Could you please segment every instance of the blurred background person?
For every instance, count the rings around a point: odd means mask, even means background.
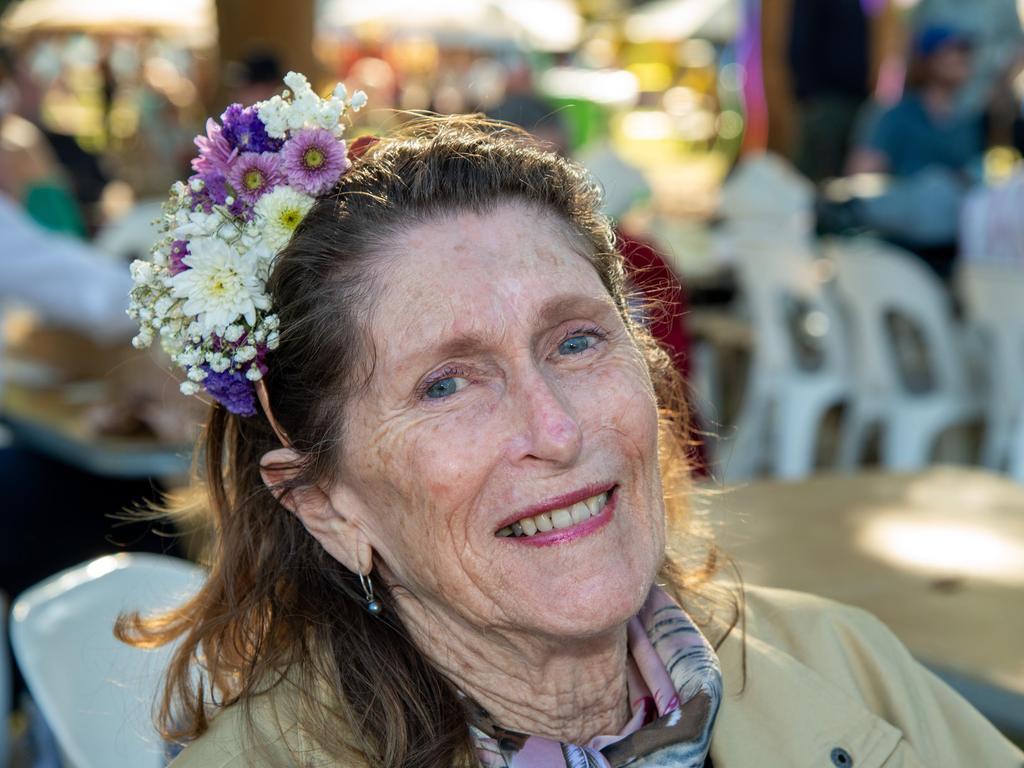
[[[869,94],[869,24],[861,0],[794,0],[791,12],[791,25],[788,46],[788,58],[797,108],[795,164],[804,175],[816,182],[842,174],[857,116]]]
[[[849,158],[849,173],[889,174],[892,184],[884,195],[862,202],[863,219],[893,242],[916,253],[944,280],[951,276],[956,255],[958,213],[968,188],[980,175],[984,139],[981,112],[962,107],[957,98],[972,73],[973,47],[970,39],[959,30],[944,26],[928,26],[916,33],[908,69],[906,91],[898,104],[869,117],[866,133]]]
[[[33,106],[31,97],[23,99],[17,70],[18,64],[9,47],[0,47],[0,190],[23,207],[34,220],[49,229],[85,237],[86,223],[72,189],[71,179],[59,160],[74,161],[65,143],[60,143],[66,154],[60,159],[50,138],[33,120],[32,111],[22,114],[22,110]],[[74,174],[83,169],[74,165],[71,169]]]
[[[852,173],[884,173],[905,179],[926,168],[941,167],[964,176],[968,175],[972,164],[979,160],[983,145],[978,111],[960,111],[957,99],[972,73],[973,49],[971,40],[959,30],[944,26],[929,26],[919,31],[914,38],[913,53],[908,69],[906,91],[899,103],[883,111],[871,121],[864,138],[849,159],[848,170]]]

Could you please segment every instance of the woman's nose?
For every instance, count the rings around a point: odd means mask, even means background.
[[[540,371],[534,370],[519,382],[517,396],[513,398],[512,409],[518,412],[520,428],[516,446],[517,457],[569,465],[575,462],[580,453],[582,445],[582,429],[566,389]]]

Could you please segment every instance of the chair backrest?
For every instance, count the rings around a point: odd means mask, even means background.
[[[982,332],[986,345],[986,359],[990,402],[1006,414],[1017,414],[1024,405],[1024,336],[1024,262],[1018,267],[967,262],[957,273],[957,284],[968,323]]]
[[[111,634],[116,617],[124,611],[156,612],[179,604],[196,592],[205,577],[202,568],[177,558],[148,554],[120,554],[101,558],[64,571],[28,589],[15,600],[11,613],[11,639],[15,656],[38,707],[52,729],[62,749],[76,768],[155,768],[164,764],[163,746],[153,725],[153,707],[172,649],[141,650],[121,643]]]
[[[763,372],[783,373],[801,370],[809,372],[807,358],[813,359],[812,369],[818,372],[845,375],[848,362],[845,333],[841,316],[827,288],[828,280],[827,263],[817,258],[806,243],[799,239],[781,242],[736,239],[734,257],[742,294],[748,303],[756,339],[753,351],[755,364]]]
[[[105,227],[97,234],[94,243],[98,250],[126,262],[136,258],[146,258],[160,235],[154,223],[163,215],[162,201],[141,201]]]
[[[848,314],[855,350],[856,374],[861,386],[881,394],[896,394],[907,390],[898,363],[898,351],[891,335],[890,317],[896,316],[908,319],[919,332],[932,380],[931,394],[963,395],[967,389],[959,329],[954,322],[951,296],[939,279],[919,258],[903,250],[868,237],[830,240],[828,251],[836,263],[838,289]]]
[[[811,231],[816,190],[813,183],[804,177],[782,157],[768,152],[744,157],[723,184],[717,211],[725,221],[742,225],[743,222],[754,221],[768,224],[768,232],[786,230],[805,234]]]

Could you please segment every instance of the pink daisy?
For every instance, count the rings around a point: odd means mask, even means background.
[[[290,185],[312,196],[320,195],[334,186],[340,177],[350,167],[350,162],[347,158],[345,143],[335,137],[326,129],[304,129],[293,136],[284,146],[281,152],[284,166]]]
[[[211,118],[206,123],[206,136],[198,135],[193,141],[199,149],[199,155],[191,161],[192,168],[198,173],[218,172],[225,175],[238,152],[223,135],[221,126]]]
[[[263,153],[247,152],[238,156],[228,171],[227,179],[240,198],[250,203],[254,203],[265,194],[285,182],[278,155],[270,152]]]

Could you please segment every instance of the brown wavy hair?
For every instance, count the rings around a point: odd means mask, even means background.
[[[365,609],[357,577],[329,555],[264,485],[259,470],[261,456],[281,445],[265,415],[244,418],[213,405],[196,461],[214,531],[209,547],[209,578],[195,598],[168,614],[153,617],[121,616],[116,632],[125,641],[148,647],[178,641],[159,706],[159,723],[167,739],[186,743],[205,733],[210,715],[223,706],[251,707],[258,695],[288,680],[299,696],[303,731],[341,765],[355,757],[373,766],[408,768],[474,764],[465,711],[452,685],[410,640],[383,584],[377,587],[385,618],[372,617]],[[418,223],[464,211],[483,213],[509,201],[556,214],[585,245],[591,261],[647,358],[660,407],[662,468],[672,540],[683,544],[687,558],[668,553],[661,577],[683,601],[699,595],[717,566],[714,548],[689,508],[688,466],[691,447],[683,386],[668,356],[632,318],[628,307],[624,267],[608,220],[600,214],[601,190],[583,168],[541,147],[519,129],[470,116],[417,119],[365,150],[331,193],[319,199],[275,263],[268,290],[280,319],[281,345],[269,357],[266,381],[272,412],[302,459],[288,491],[305,485],[330,483],[338,469],[338,446],[344,432],[346,394],[364,386],[372,369],[373,345],[362,328],[383,279],[379,256],[393,235]]]

